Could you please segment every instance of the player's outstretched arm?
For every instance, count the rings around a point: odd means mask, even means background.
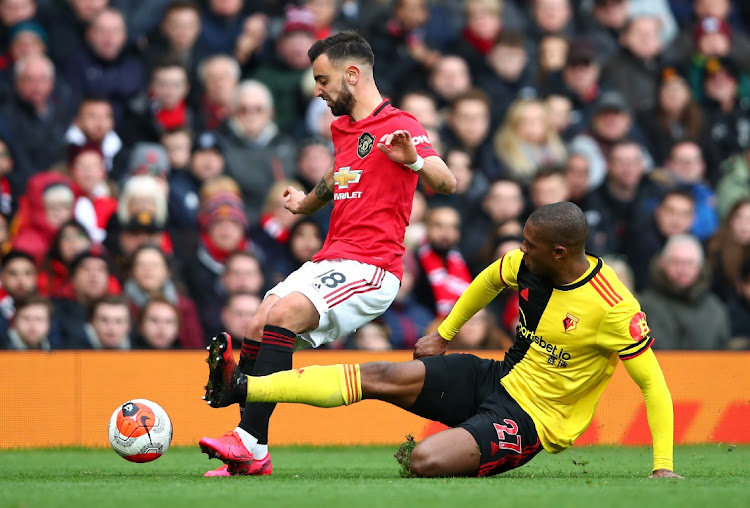
[[[320,209],[327,203],[333,199],[333,168],[330,168],[312,191],[307,194],[290,186],[285,190],[284,195],[285,201],[284,205],[287,209],[296,214],[310,214]]]
[[[437,156],[430,156],[423,160],[418,154],[410,133],[406,130],[397,130],[392,133],[384,135],[379,139],[378,148],[392,160],[410,167],[416,165],[412,170],[418,171],[423,183],[436,193],[451,194],[456,191],[456,178],[441,158]]]
[[[500,279],[500,259],[487,267],[474,279],[458,300],[449,314],[439,327],[437,331],[420,338],[415,346],[414,359],[430,356],[443,355],[446,351],[448,343],[455,335],[461,326],[496,297],[505,286]]]
[[[653,469],[652,478],[683,478],[673,472],[673,437],[674,419],[672,399],[661,369],[652,350],[648,349],[637,357],[623,361],[628,373],[640,388],[643,394],[646,406],[648,422],[652,437],[653,445]]]

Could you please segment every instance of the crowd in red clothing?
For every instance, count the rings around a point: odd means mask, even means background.
[[[359,0],[302,0],[285,4],[252,0],[0,0],[0,349],[190,349],[203,347],[210,336],[227,329],[237,340],[267,290],[313,256],[327,235],[330,206],[307,218],[286,212],[281,194],[288,184],[310,191],[334,162],[329,126],[333,117],[324,101],[312,97],[313,82],[307,51],[314,41],[345,29],[358,29],[373,46],[377,87],[398,107],[415,115],[459,182],[457,194],[445,197],[419,189],[413,203],[401,291],[386,314],[330,347],[373,349],[410,348],[445,315],[476,273],[521,242],[521,224],[536,206],[571,199],[585,211],[590,227],[589,250],[611,262],[643,304],[659,349],[750,349],[750,3],[725,0],[395,0],[365,4]],[[463,328],[454,342],[463,349],[511,346],[518,319],[517,294],[504,293]]]

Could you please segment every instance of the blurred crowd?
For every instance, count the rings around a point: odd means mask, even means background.
[[[750,349],[750,2],[707,0],[303,0],[296,4],[259,0],[0,0],[0,349],[198,349],[222,329],[241,341],[245,325],[267,290],[312,257],[326,237],[331,205],[309,217],[292,216],[283,206],[283,191],[289,184],[310,191],[334,161],[329,126],[334,118],[325,102],[312,96],[314,83],[306,50],[317,40],[346,29],[357,29],[373,45],[377,87],[398,107],[415,115],[458,180],[458,191],[449,197],[417,190],[406,240],[405,272],[398,298],[383,316],[328,347],[375,350],[408,349],[443,318],[477,272],[520,244],[523,221],[536,206],[569,199],[584,208],[590,225],[589,250],[608,261],[643,304],[658,349]],[[508,290],[468,322],[454,339],[454,349],[506,348],[512,345],[518,318],[518,295]]]

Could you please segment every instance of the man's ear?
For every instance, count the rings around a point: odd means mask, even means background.
[[[359,67],[355,65],[349,65],[346,69],[344,78],[349,85],[354,85],[360,80],[361,71]]]
[[[553,249],[553,259],[556,261],[560,261],[564,260],[567,256],[567,249],[565,246],[561,245],[556,245]]]

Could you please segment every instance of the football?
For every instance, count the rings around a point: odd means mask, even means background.
[[[132,462],[142,463],[152,461],[158,458],[166,452],[171,442],[173,429],[170,418],[164,409],[154,402],[143,399],[134,399],[124,403],[114,411],[109,423],[108,434],[111,446],[119,455]]]

